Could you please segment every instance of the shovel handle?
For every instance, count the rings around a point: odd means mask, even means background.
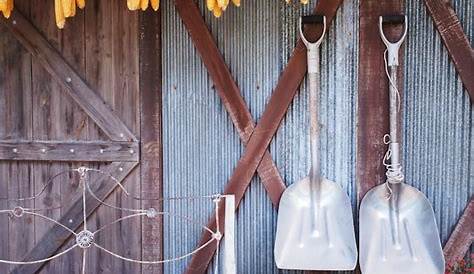
[[[399,66],[398,55],[398,51],[406,36],[408,27],[407,20],[407,15],[386,15],[379,17],[379,31],[382,41],[386,45],[388,53],[388,66]],[[384,32],[383,27],[384,24],[392,24],[390,25],[399,24],[404,24],[404,30],[401,36],[398,41],[392,42],[387,39]]]
[[[305,16],[300,18],[299,24],[300,36],[307,49],[307,65],[308,73],[309,95],[310,134],[310,143],[311,163],[310,178],[319,182],[320,178],[319,149],[319,121],[318,117],[319,93],[320,86],[319,79],[320,65],[319,58],[319,47],[325,35],[326,27],[326,17],[321,15],[313,15],[309,16]],[[321,36],[314,42],[309,42],[304,35],[303,28],[304,24],[322,24],[323,27]]]

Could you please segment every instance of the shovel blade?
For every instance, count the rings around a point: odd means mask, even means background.
[[[355,268],[357,259],[357,254],[351,206],[349,198],[339,185],[326,179],[321,179],[321,185],[315,194],[308,177],[287,188],[280,199],[275,247],[274,251],[276,264],[279,269],[318,270],[351,270]]]
[[[445,263],[437,227],[433,210],[427,198],[417,189],[405,184],[397,184],[392,187],[392,197],[388,199],[388,191],[385,185],[378,186],[369,191],[362,201],[360,208],[360,266],[363,274],[393,274],[397,273],[410,274],[428,273],[433,274],[443,274],[445,269]]]

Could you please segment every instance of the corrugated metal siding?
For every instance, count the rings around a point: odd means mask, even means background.
[[[411,22],[406,51],[405,91],[405,163],[408,182],[425,192],[434,205],[444,242],[467,201],[473,192],[472,181],[474,177],[473,110],[445,50],[421,1],[411,1],[407,2],[407,13]],[[166,197],[204,195],[222,191],[243,151],[243,147],[225,109],[213,88],[212,83],[172,3],[163,1],[163,61],[164,193]],[[301,5],[288,6],[282,1],[243,1],[241,9],[231,8],[218,20],[202,8],[204,16],[238,84],[254,118],[258,120],[262,114],[280,73],[291,53],[297,37],[297,18],[314,4],[314,0],[301,11]],[[354,212],[356,207],[355,160],[357,108],[358,16],[358,0],[344,1],[322,47],[322,90],[321,94],[322,150],[322,171],[328,178],[341,184],[352,197]],[[277,273],[273,260],[273,248],[277,215],[258,178],[254,178],[237,215],[238,273]],[[291,184],[306,176],[309,166],[307,135],[307,93],[303,84],[302,91],[297,95],[271,147],[271,152],[286,183]],[[165,257],[171,257],[191,251],[198,242],[200,227],[185,224],[175,219],[165,219]],[[212,209],[212,202],[203,201],[194,203],[174,202],[165,204],[165,209],[193,217],[205,224]],[[473,2],[469,0],[455,0],[454,5],[471,40],[473,36]],[[165,265],[165,273],[182,273],[187,261]]]
[[[446,50],[422,1],[408,1],[406,11],[411,22],[405,50],[405,87],[404,116],[405,166],[407,182],[424,192],[432,204],[435,212],[443,243],[445,243],[464,208],[467,202],[474,193],[473,180],[474,147],[472,142],[474,110],[471,105],[468,94],[463,88],[461,80],[455,72],[455,68],[448,55]],[[474,19],[473,13],[474,2],[470,0],[455,0],[453,4],[471,44],[473,43]]]

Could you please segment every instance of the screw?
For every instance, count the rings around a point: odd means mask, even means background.
[[[131,149],[129,150],[130,154],[133,154],[135,152],[133,151],[135,150]]]
[[[45,147],[44,149],[43,147],[41,150],[42,153],[45,153],[46,151]]]
[[[16,152],[17,154],[18,150],[17,148],[13,148],[12,150],[15,154]]]
[[[71,219],[68,220],[69,223],[73,223],[73,220]]]
[[[67,77],[66,80],[69,84],[72,80],[70,77]]]
[[[103,154],[104,153],[104,149],[100,149],[100,153]]]
[[[121,167],[119,167],[119,171],[123,171],[123,168]]]
[[[14,20],[12,21],[13,25],[16,25],[17,24],[16,20]]]
[[[68,150],[72,153],[74,153],[76,151],[73,149]]]

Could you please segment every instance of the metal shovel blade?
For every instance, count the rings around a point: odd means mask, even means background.
[[[389,200],[387,185],[379,185],[368,192],[362,201],[360,208],[360,266],[363,274],[393,274],[397,273],[410,274],[440,274],[444,273],[445,263],[433,209],[424,194],[415,188],[400,182],[400,184],[391,184],[392,193]]]
[[[302,180],[288,187],[281,197],[278,216],[275,248],[274,252],[277,267],[283,269],[318,270],[351,270],[355,268],[357,259],[357,254],[351,206],[349,198],[339,185],[329,180],[322,178],[317,190],[308,177]]]

